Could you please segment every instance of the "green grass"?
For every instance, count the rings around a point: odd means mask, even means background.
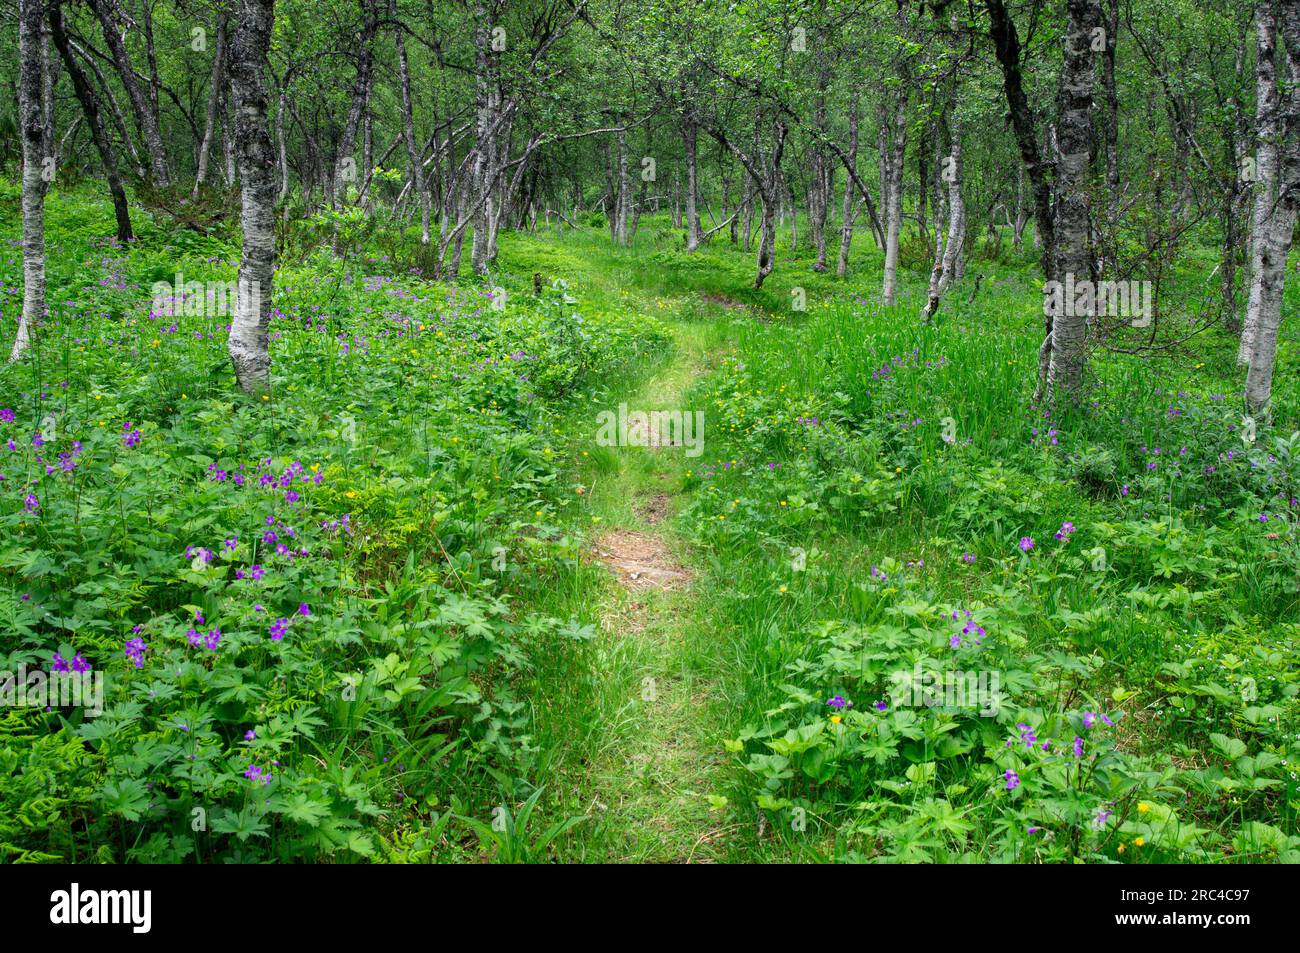
[[[1042,319],[1032,251],[993,262],[975,256],[932,327],[920,324],[924,256],[909,245],[898,304],[879,304],[881,254],[859,232],[847,280],[812,272],[809,249],[790,250],[780,230],[776,272],[755,293],[752,256],[724,239],[689,257],[664,218],[646,216],[631,248],[614,248],[602,229],[505,235],[488,285],[507,289],[507,310],[494,313],[469,279],[456,290],[409,276],[410,234],[372,233],[340,263],[299,236],[279,278],[275,400],[251,407],[234,394],[218,327],[186,324],[175,335],[140,317],[150,284],[173,275],[229,281],[237,252],[230,236],[176,236],[141,217],[139,246],[119,252],[96,241],[109,228],[104,206],[75,192],[50,197],[51,299],[72,303],[24,365],[0,370],[0,406],[18,410],[13,432],[27,443],[56,404],[53,451],[84,445],[74,479],[45,478],[26,444],[0,464],[11,480],[37,479],[41,506],[30,513],[15,482],[0,491],[0,650],[10,667],[80,650],[109,677],[110,712],[99,723],[7,708],[0,726],[4,789],[0,845],[14,859],[209,860],[217,859],[687,861],[1276,861],[1300,857],[1292,760],[1297,727],[1297,557],[1289,435],[1297,423],[1294,326],[1286,327],[1275,391],[1276,427],[1243,447],[1232,341],[1215,329],[1183,346],[1139,356],[1097,351],[1089,404],[1052,415],[1030,405]],[[290,562],[251,548],[267,506],[207,476],[267,458],[316,466],[325,479],[302,503],[272,509],[329,558]],[[1005,695],[997,715],[894,703],[889,675],[919,663],[927,669],[999,671]],[[705,411],[705,452],[598,445],[598,414],[618,408]],[[690,586],[668,593],[624,589],[592,550],[604,533],[644,533],[684,569]],[[221,624],[227,652],[195,657],[184,639],[195,606]],[[313,619],[272,645],[254,598],[281,614],[308,600]],[[195,569],[179,554],[236,533],[244,542],[214,570]],[[138,671],[121,654],[133,624],[145,624],[151,664]],[[233,572],[260,557],[275,580],[254,594]],[[988,633],[979,645],[949,646],[966,609]],[[278,761],[264,805],[242,771]],[[138,454],[120,444],[125,422],[144,431]],[[311,528],[347,513],[353,535]],[[1203,279],[1190,263],[1179,277],[1183,298]],[[536,298],[534,272],[568,288]],[[193,807],[213,817],[211,832],[190,831]],[[9,252],[0,279],[18,285],[17,250]],[[1019,724],[1053,745],[1029,750]],[[197,774],[172,752],[199,756]]]

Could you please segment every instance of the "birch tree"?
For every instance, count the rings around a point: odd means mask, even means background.
[[[268,126],[268,87],[265,76],[274,21],[274,0],[238,0],[236,28],[231,46],[231,75],[235,114],[235,138],[241,197],[242,252],[236,310],[229,337],[229,351],[239,386],[248,394],[265,393],[270,385],[269,325],[276,252],[275,236],[276,162]]]
[[[1268,306],[1265,299],[1272,289],[1268,286],[1277,280],[1278,263],[1272,257],[1275,251],[1271,233],[1275,215],[1279,174],[1279,98],[1275,71],[1277,27],[1277,11],[1274,2],[1263,0],[1256,6],[1256,132],[1257,142],[1254,172],[1254,191],[1251,224],[1251,247],[1248,294],[1237,358],[1239,365],[1249,365],[1253,353],[1262,311]]]
[[[698,203],[699,199],[698,174],[698,127],[694,119],[688,115],[681,123],[681,133],[684,147],[686,171],[685,214],[686,236],[686,253],[694,253],[700,246],[702,238]]]
[[[854,181],[858,150],[859,128],[859,94],[856,86],[851,90],[848,111],[849,135],[849,145],[846,162],[850,169],[850,174],[846,176],[841,213],[841,231],[837,271],[837,276],[842,278],[846,277],[854,226]]]
[[[195,181],[191,196],[196,201],[207,177],[210,153],[226,83],[226,56],[228,21],[228,10],[222,6],[218,12],[213,60],[209,83],[209,93],[205,119],[204,135],[199,147]]]
[[[904,84],[896,93],[892,114],[887,126],[882,128],[882,205],[886,207],[882,298],[885,305],[893,305],[896,300],[902,217],[903,182],[907,135],[907,111],[909,90]]]
[[[402,130],[410,168],[411,186],[419,203],[421,222],[421,243],[427,246],[430,242],[431,198],[424,174],[421,154],[415,135],[410,71],[405,42],[404,25],[397,21],[394,28],[396,49],[398,54],[399,74],[401,94]],[[396,21],[396,1],[390,7],[390,16]]]
[[[1087,174],[1093,141],[1092,111],[1094,79],[1093,31],[1100,22],[1099,0],[1067,0],[1067,19],[1064,41],[1065,52],[1058,98],[1058,120],[1056,125],[1057,167],[1054,219],[1056,278],[1063,279],[1072,276],[1077,283],[1092,280],[1091,227]],[[1050,356],[1046,385],[1048,395],[1076,393],[1081,388],[1086,361],[1087,307],[1062,307],[1052,317]]]
[[[18,19],[19,57],[18,98],[22,161],[22,224],[24,293],[22,310],[10,358],[11,362],[18,360],[27,348],[36,328],[46,313],[45,272],[44,201],[51,169],[47,164],[50,154],[44,87],[45,79],[46,23],[44,13],[44,0],[19,0]]]
[[[1281,0],[1280,24],[1284,40],[1287,87],[1285,96],[1261,99],[1261,108],[1277,109],[1275,123],[1280,139],[1271,174],[1274,180],[1268,189],[1275,197],[1257,232],[1255,257],[1259,271],[1252,278],[1250,309],[1247,314],[1246,327],[1252,328],[1246,380],[1246,409],[1251,414],[1267,417],[1269,413],[1278,334],[1282,316],[1282,298],[1286,281],[1285,267],[1300,207],[1300,0]],[[1264,17],[1266,4],[1261,4],[1260,17]]]
[[[948,216],[946,233],[936,240],[936,252],[924,315],[927,320],[932,319],[938,310],[943,296],[954,281],[963,255],[966,226],[966,212],[962,192],[962,147],[960,122],[955,117],[950,124],[950,153],[940,165],[939,177],[946,185],[946,201]]]
[[[126,91],[143,141],[150,167],[153,185],[163,189],[170,185],[171,179],[155,93],[146,93],[138,78],[125,42],[125,35],[119,28],[115,17],[116,9],[111,0],[88,0],[100,24],[103,35],[122,84]]]
[[[63,20],[61,3],[50,3],[48,17],[51,37],[72,83],[105,172],[105,176],[114,209],[117,229],[116,236],[119,242],[127,242],[134,238],[126,194],[113,149],[100,115],[97,98],[88,78],[73,53]]]

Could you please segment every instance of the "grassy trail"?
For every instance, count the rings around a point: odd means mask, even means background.
[[[692,551],[673,520],[687,502],[686,472],[707,462],[712,420],[706,421],[705,456],[689,459],[682,448],[597,447],[596,412],[626,404],[629,411],[692,410],[689,391],[734,349],[739,324],[759,319],[785,300],[784,292],[754,299],[723,270],[715,268],[689,277],[649,274],[603,249],[603,255],[557,256],[544,262],[589,296],[615,298],[629,314],[650,313],[669,327],[675,343],[670,357],[647,376],[612,388],[599,402],[571,422],[570,455],[581,462],[573,478],[584,491],[583,521],[590,537],[593,562],[609,568],[592,606],[600,622],[589,698],[597,710],[596,728],[559,770],[568,808],[589,818],[556,846],[560,860],[677,863],[733,860],[752,849],[752,836],[740,830],[722,795],[727,788],[721,743],[735,702],[737,635],[709,604],[734,584],[744,587],[754,580],[720,579],[718,563]]]
[[[593,553],[618,579],[602,591],[596,664],[606,716],[599,749],[584,778],[598,822],[587,830],[589,846],[598,844],[605,860],[625,862],[707,862],[719,858],[726,833],[709,799],[717,789],[717,736],[706,714],[712,686],[689,553],[670,525],[682,502],[682,472],[689,464],[683,448],[599,447],[588,451],[589,513],[594,516]],[[684,408],[686,391],[712,363],[714,343],[711,327],[681,323],[674,325],[675,348],[672,360],[645,382],[610,396],[612,404],[626,403],[631,410]]]
[[[674,338],[670,356],[644,376],[618,383],[570,421],[569,456],[579,462],[571,477],[582,491],[582,522],[594,566],[603,567],[590,610],[600,621],[591,664],[593,682],[588,692],[596,726],[559,768],[559,786],[569,807],[589,818],[556,846],[562,861],[708,863],[723,858],[728,831],[714,801],[721,788],[719,733],[708,707],[716,691],[717,645],[711,645],[694,581],[704,575],[672,521],[685,503],[684,474],[700,460],[687,457],[684,447],[598,446],[597,413],[626,404],[629,411],[688,410],[688,392],[727,349],[729,311],[692,289],[664,288],[641,272],[633,282],[634,261],[593,255],[566,256],[544,263],[590,297],[614,299],[629,315],[648,314],[663,322]]]

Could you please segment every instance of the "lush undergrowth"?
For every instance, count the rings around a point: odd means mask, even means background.
[[[273,397],[253,404],[238,396],[224,353],[226,316],[150,309],[155,282],[234,280],[236,244],[143,221],[130,250],[112,244],[110,209],[74,191],[50,197],[50,299],[56,306],[29,359],[0,373],[0,671],[84,669],[104,675],[104,713],[69,707],[0,709],[0,848],[8,860],[449,860],[486,852],[501,860],[655,855],[618,845],[620,818],[602,813],[582,771],[613,747],[643,662],[601,644],[599,594],[611,584],[584,556],[592,527],[622,511],[601,481],[635,494],[657,479],[678,498],[672,532],[693,545],[694,589],[674,627],[690,633],[687,665],[711,684],[704,735],[725,762],[708,808],[727,833],[717,854],[734,860],[1296,861],[1297,595],[1296,380],[1278,374],[1275,427],[1244,440],[1231,342],[1212,331],[1155,355],[1096,354],[1092,404],[1057,418],[1029,403],[1042,319],[1032,257],[974,262],[931,328],[918,321],[923,267],[909,275],[898,307],[877,304],[879,254],[859,240],[849,281],[818,274],[784,247],[763,292],[752,292],[752,257],[721,240],[690,257],[663,220],[644,218],[634,249],[613,249],[600,229],[503,236],[499,274],[453,287],[422,280],[409,239],[379,230],[320,251],[302,230],[285,237],[294,253],[276,277]],[[636,471],[596,440],[597,416],[671,359],[674,339],[698,344],[702,366],[680,366],[686,409],[705,411],[705,455]],[[22,292],[13,230],[0,263],[0,341],[11,338]],[[947,678],[948,697],[927,697],[927,686]]]
[[[592,620],[548,613],[582,580],[577,543],[565,530],[574,501],[556,486],[555,417],[583,393],[663,352],[668,339],[652,319],[629,323],[624,313],[579,312],[562,286],[515,297],[498,311],[490,289],[429,284],[376,258],[317,255],[280,271],[273,326],[274,397],[256,406],[238,397],[224,356],[226,315],[167,314],[149,301],[155,281],[233,281],[231,246],[148,230],[129,252],[92,237],[102,229],[75,196],[51,204],[51,300],[62,303],[29,359],[0,376],[0,671],[83,669],[106,676],[103,714],[90,718],[82,709],[3,708],[0,843],[12,859],[145,860],[428,856],[452,815],[491,817],[492,805],[531,793],[549,749],[539,742],[530,683],[543,676],[559,682],[579,668]],[[4,261],[3,283],[20,284],[18,255]]]
[[[913,302],[891,309],[842,298],[801,317],[742,326],[734,359],[694,395],[717,427],[707,463],[691,474],[695,502],[684,518],[717,568],[709,618],[734,641],[729,748],[738,770],[734,807],[754,819],[742,854],[850,859],[1144,862],[1300,859],[1296,827],[1297,651],[1296,452],[1294,382],[1286,382],[1276,430],[1245,440],[1231,356],[1102,359],[1090,407],[1056,419],[1027,401],[1039,338],[1028,280],[1011,273],[971,301],[962,294],[934,327],[921,328]]]

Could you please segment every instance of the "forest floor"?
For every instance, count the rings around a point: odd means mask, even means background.
[[[590,557],[609,571],[598,601],[599,634],[594,650],[595,675],[608,717],[602,717],[594,756],[570,782],[588,794],[590,824],[578,826],[573,839],[591,843],[598,858],[613,862],[710,862],[724,858],[728,827],[719,800],[721,761],[711,711],[717,681],[704,616],[694,584],[704,567],[673,523],[685,500],[684,475],[691,462],[681,446],[622,446],[604,447],[596,463],[581,467],[575,478],[585,491],[585,517],[591,522]],[[667,357],[644,378],[633,377],[608,391],[603,404],[646,412],[684,408],[690,390],[711,371],[723,350],[716,323],[683,306],[691,297],[667,301],[621,287],[596,264],[566,278],[587,289],[603,283],[609,293],[620,293],[632,311],[651,311],[669,326],[673,341]],[[591,419],[576,421],[570,456],[590,460]],[[715,301],[704,301],[710,317],[724,308]],[[565,854],[581,849],[567,843]]]
[[[621,683],[620,690],[631,689],[626,717],[615,722],[588,779],[610,831],[618,833],[611,860],[670,862],[710,861],[717,856],[725,831],[708,799],[718,787],[719,756],[707,715],[712,680],[699,664],[700,613],[692,584],[696,574],[686,542],[673,532],[671,520],[680,503],[681,453],[674,448],[615,447],[617,471],[593,482],[590,504],[606,528],[593,539],[593,553],[618,579],[601,614],[599,651],[604,658],[619,660],[602,666],[606,672],[631,672],[632,684]],[[678,330],[674,360],[635,392],[615,396],[633,408],[647,410],[681,407],[685,391],[708,358],[703,345],[685,330]]]
[[[614,247],[601,227],[504,235],[494,276],[447,286],[414,273],[410,235],[385,234],[341,257],[304,245],[277,273],[273,399],[244,402],[231,383],[221,315],[159,319],[148,289],[175,274],[229,282],[239,250],[230,236],[195,238],[151,225],[129,249],[104,245],[112,214],[102,199],[75,191],[50,199],[50,289],[69,310],[37,343],[34,360],[1,368],[0,653],[14,666],[82,656],[110,675],[105,715],[91,726],[26,713],[6,724],[0,756],[37,765],[0,784],[0,857],[151,862],[297,860],[654,862],[817,861],[1179,862],[1300,861],[1300,790],[1291,772],[1300,720],[1300,626],[1295,621],[1300,495],[1300,387],[1291,374],[1276,381],[1277,426],[1243,445],[1233,341],[1216,332],[1150,355],[1097,354],[1091,406],[1056,413],[1028,402],[1043,319],[1032,249],[981,254],[931,326],[918,321],[926,285],[923,249],[909,245],[896,305],[880,303],[880,251],[859,234],[848,279],[815,271],[807,243],[791,250],[783,229],[774,274],[753,290],[753,255],[724,238],[689,256],[666,218],[644,218],[633,248]],[[703,445],[607,445],[600,419],[620,409],[704,414]],[[973,674],[1001,680],[977,699],[920,697],[895,679],[921,671],[960,686]],[[169,754],[203,738],[204,784]],[[17,244],[0,261],[3,286],[21,286]],[[197,807],[213,819],[203,836],[189,825]],[[1284,367],[1297,354],[1294,324],[1283,343]]]

